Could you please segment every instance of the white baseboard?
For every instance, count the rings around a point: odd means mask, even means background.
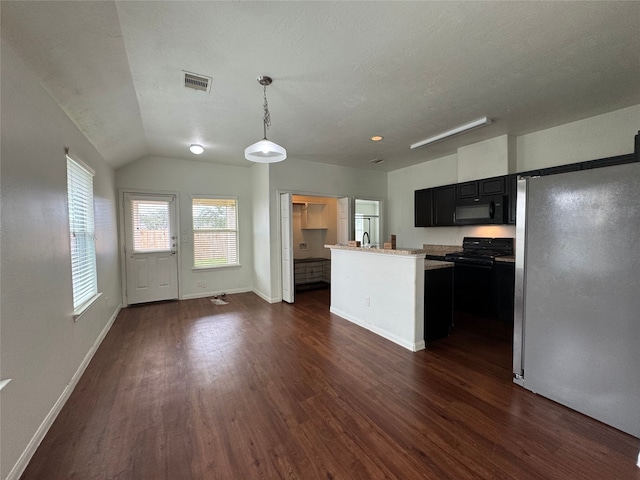
[[[417,342],[411,342],[397,336],[388,331],[371,324],[366,323],[362,320],[353,316],[331,306],[330,312],[339,316],[382,337],[395,343],[413,352],[424,349],[425,348],[425,344],[424,340]]]
[[[100,345],[113,324],[123,305],[119,304],[116,309],[88,352],[62,393],[37,430],[29,443],[5,480],[18,480],[26,468],[33,455],[70,396],[94,355]]]
[[[263,293],[259,291],[254,289],[252,292],[264,300],[269,303],[277,303],[282,301],[282,297],[270,297]]]
[[[221,295],[223,292],[227,294],[232,294],[241,293],[252,292],[252,288],[236,288],[238,289],[221,290],[198,293],[186,294],[182,296],[181,300],[186,300],[200,298],[212,297],[217,295]]]

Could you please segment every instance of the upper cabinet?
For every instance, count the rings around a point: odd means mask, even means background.
[[[438,187],[434,189],[433,198],[433,220],[434,226],[454,226],[455,212],[455,185],[450,185],[448,186]]]
[[[301,215],[301,229],[328,229],[328,213],[326,204],[321,204],[305,203],[302,208]]]
[[[423,189],[414,191],[414,227],[429,227],[434,226],[433,219],[433,189]]]
[[[517,185],[517,179],[521,176],[543,176],[622,164],[640,161],[640,133],[636,137],[636,151],[632,154],[623,155],[572,164],[551,167],[515,174],[472,181],[415,191],[415,227],[444,226],[455,226],[455,214],[456,204],[466,204],[482,197],[505,196],[506,200],[504,221],[512,225],[516,223]]]

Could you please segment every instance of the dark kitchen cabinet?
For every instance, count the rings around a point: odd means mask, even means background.
[[[474,198],[478,197],[479,190],[479,186],[478,181],[472,181],[470,182],[460,183],[456,185],[456,197],[459,199]]]
[[[479,180],[480,192],[482,196],[501,195],[506,194],[506,180],[505,176],[500,176],[487,179]]]
[[[422,190],[416,190],[414,194],[414,227],[429,227],[434,226],[433,217],[433,189],[424,189]]]
[[[427,344],[432,341],[448,336],[453,316],[453,267],[449,267],[425,271],[424,312],[424,339]]]
[[[509,206],[508,213],[507,223],[513,225],[516,223],[517,201],[517,188],[518,174],[510,174],[507,179],[507,188],[508,202]]]
[[[631,163],[637,160],[633,154],[627,154],[629,155],[624,155],[588,161],[582,163],[582,169],[590,169],[618,165],[627,163]]]
[[[562,165],[541,169],[540,172],[542,176],[557,174],[577,171],[581,170],[581,163],[574,163],[572,164]]]
[[[433,222],[434,226],[454,226],[455,202],[455,185],[449,185],[433,189]]]
[[[492,296],[495,302],[494,307],[495,315],[506,323],[513,323],[514,306],[515,272],[515,264],[510,262],[495,262],[493,270],[493,291]]]

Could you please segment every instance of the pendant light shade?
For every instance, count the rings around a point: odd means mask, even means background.
[[[266,87],[272,83],[272,79],[267,76],[258,76],[257,81],[263,86],[264,100],[264,106],[263,125],[264,137],[263,139],[251,145],[245,149],[245,158],[250,161],[258,163],[274,163],[282,161],[288,157],[285,148],[267,139],[266,132],[267,128],[271,125],[270,113],[268,107],[266,92]]]
[[[287,158],[287,154],[285,149],[279,145],[265,138],[253,144],[245,149],[245,158],[256,163],[272,163],[281,161]]]

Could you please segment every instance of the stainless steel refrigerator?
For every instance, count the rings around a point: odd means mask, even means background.
[[[514,333],[514,381],[530,390],[637,437],[640,437],[640,162],[622,165],[519,180],[516,234],[516,285]]]

